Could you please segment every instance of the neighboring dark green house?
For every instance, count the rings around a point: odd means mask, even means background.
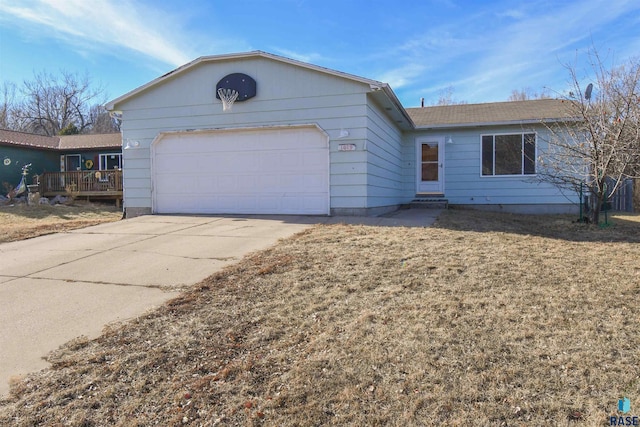
[[[27,184],[32,184],[33,175],[40,175],[44,172],[67,172],[81,170],[110,170],[122,168],[122,141],[120,133],[58,136],[51,137],[7,130],[0,130],[0,194],[6,194],[8,187],[16,187],[21,179],[22,167],[26,164],[31,163],[28,176]]]

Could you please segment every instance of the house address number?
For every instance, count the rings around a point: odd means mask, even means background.
[[[338,146],[339,151],[355,151],[356,149],[356,145],[354,144],[339,144],[339,148]]]

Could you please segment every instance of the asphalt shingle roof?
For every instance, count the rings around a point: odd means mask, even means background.
[[[8,130],[0,129],[0,142],[15,145],[48,149],[58,149],[59,138],[14,131]]]
[[[93,134],[73,135],[61,136],[59,147],[61,149],[79,149],[102,148],[120,148],[122,143],[122,138],[120,133],[111,133],[107,134]]]
[[[44,149],[57,150],[89,149],[120,148],[122,142],[120,133],[100,134],[75,135],[53,136],[46,136],[22,132],[0,129],[0,143],[11,145]]]
[[[476,125],[522,123],[528,123],[540,121],[552,121],[565,120],[570,118],[569,110],[566,101],[555,99],[541,99],[537,100],[502,102],[475,104],[465,104],[416,108],[406,108],[417,128],[467,126]]]

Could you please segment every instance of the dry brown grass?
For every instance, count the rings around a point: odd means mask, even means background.
[[[26,239],[41,235],[81,228],[106,222],[116,221],[122,218],[122,211],[110,205],[98,204],[90,204],[77,202],[73,205],[28,205],[22,204],[10,206],[6,205],[0,207],[0,243]]]
[[[266,251],[260,252],[208,279],[160,309],[121,326],[108,329],[102,337],[92,341],[77,339],[49,357],[54,367],[15,383],[9,400],[0,403],[0,423],[22,426],[43,425],[194,425],[368,425],[608,426],[608,415],[614,414],[618,397],[627,396],[636,402],[640,394],[640,310],[640,222],[633,216],[615,218],[615,226],[603,230],[569,222],[568,218],[501,215],[466,211],[446,211],[433,228],[391,228],[341,225],[317,226]]]

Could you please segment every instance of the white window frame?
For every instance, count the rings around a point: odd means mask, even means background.
[[[490,178],[527,177],[532,177],[537,175],[538,165],[537,166],[538,148],[538,136],[537,132],[532,131],[530,132],[513,132],[491,133],[480,134],[480,178]],[[521,168],[522,173],[518,174],[500,174],[502,175],[495,174],[495,163],[496,159],[495,144],[495,136],[505,136],[507,135],[520,135],[522,140],[521,152],[522,170]],[[493,165],[493,174],[487,175],[483,174],[483,138],[486,136],[493,136],[493,142],[492,159]],[[533,163],[534,169],[534,173],[524,173],[525,164],[524,135],[534,135],[534,150],[535,148]]]
[[[119,156],[119,160],[120,168],[118,169],[122,169],[123,160],[122,157],[122,153],[105,153],[103,154],[99,154],[99,170],[106,170],[106,156]]]

